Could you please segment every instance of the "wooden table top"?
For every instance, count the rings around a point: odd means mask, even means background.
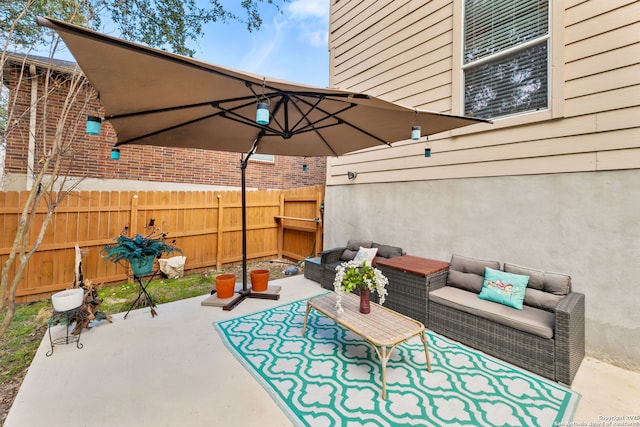
[[[409,255],[402,255],[404,256],[392,257],[394,258],[376,260],[376,266],[384,266],[401,270],[425,276],[425,277],[435,273],[449,268],[449,263],[442,261],[425,258]]]
[[[424,325],[420,322],[375,303],[371,302],[371,312],[367,314],[359,313],[359,296],[352,294],[344,294],[341,302],[344,312],[339,315],[336,308],[337,295],[334,291],[326,294],[309,299],[308,304],[337,323],[352,331],[375,345],[390,347],[417,335],[425,330]]]

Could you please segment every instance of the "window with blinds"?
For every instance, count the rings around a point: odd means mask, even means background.
[[[464,0],[463,55],[464,91],[464,110],[466,115],[485,118],[493,118],[522,113],[547,109],[549,104],[549,0]]]

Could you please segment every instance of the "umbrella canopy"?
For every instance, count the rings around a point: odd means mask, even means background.
[[[136,144],[205,149],[236,152],[255,152],[267,154],[299,156],[335,156],[378,145],[409,139],[412,125],[420,126],[422,135],[429,135],[484,121],[479,119],[430,112],[407,107],[362,94],[342,90],[324,89],[261,77],[135,44],[50,18],[38,18],[38,24],[53,29],[59,33],[86,76],[98,92],[106,117],[117,133],[117,145]],[[265,125],[256,124],[256,109],[259,102],[267,104],[270,111],[270,122]]]

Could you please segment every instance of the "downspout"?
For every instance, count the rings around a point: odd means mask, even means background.
[[[30,191],[33,185],[34,180],[35,162],[35,140],[36,136],[37,114],[38,81],[36,71],[36,66],[32,64],[29,67],[29,71],[31,78],[31,98],[30,121],[29,129],[28,152],[26,178],[26,190]]]

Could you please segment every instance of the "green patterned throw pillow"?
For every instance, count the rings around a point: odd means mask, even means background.
[[[523,302],[527,285],[529,280],[529,276],[508,273],[487,267],[485,267],[485,275],[482,289],[478,298],[502,304],[519,310],[523,310]]]

